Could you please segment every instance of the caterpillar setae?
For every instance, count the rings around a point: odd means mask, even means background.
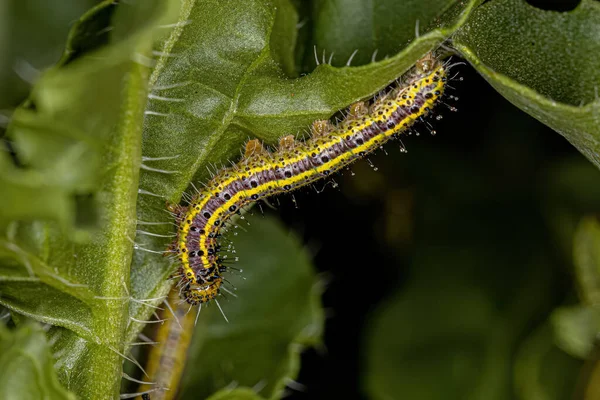
[[[172,308],[161,309],[159,318],[164,321],[155,330],[155,342],[147,358],[146,374],[150,383],[142,383],[137,392],[142,394],[142,400],[151,400],[150,393],[152,393],[152,400],[171,400],[176,398],[177,392],[182,376],[187,356],[187,351],[192,340],[193,327],[195,323],[193,314],[189,314],[182,303]],[[178,295],[177,290],[171,290],[168,296],[167,303],[176,303]],[[169,313],[173,315],[169,319]]]
[[[243,159],[232,167],[222,169],[200,190],[192,198],[187,206],[173,205],[169,208],[176,218],[177,234],[175,242],[168,249],[176,254],[180,262],[182,297],[192,305],[204,303],[216,298],[223,283],[222,273],[227,269],[219,255],[221,230],[230,218],[248,204],[281,193],[289,192],[328,176],[380,147],[391,138],[406,132],[416,121],[429,114],[442,97],[445,87],[449,65],[440,61],[431,53],[418,61],[410,71],[404,75],[398,84],[370,104],[361,101],[351,105],[345,118],[336,124],[326,120],[314,121],[311,130],[312,136],[304,142],[296,141],[293,136],[281,137],[277,151],[269,152],[258,139],[247,142]]]

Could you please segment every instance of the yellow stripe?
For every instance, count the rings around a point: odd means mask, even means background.
[[[327,170],[335,170],[337,166],[344,166],[346,161],[358,152],[367,151],[373,144],[375,138],[348,152],[342,154],[315,168],[282,180],[277,180],[276,188],[282,188],[287,185],[291,185],[306,180],[311,175],[318,175]],[[321,152],[329,149],[340,142],[342,136],[359,132],[370,126],[375,122],[380,122],[388,120],[393,112],[403,104],[395,99],[387,99],[394,104],[385,110],[383,115],[367,116],[365,122],[332,136],[330,141],[320,145]],[[274,183],[270,182],[251,189],[240,191],[213,213],[207,222],[205,230],[207,235],[213,230],[220,229],[214,226],[215,221],[228,211],[230,206],[237,203],[243,197],[248,197],[263,192]],[[186,241],[191,225],[188,220],[193,222],[198,214],[219,190],[212,190],[198,203],[192,203],[182,224],[183,228],[180,233],[179,246],[181,250],[186,247]],[[439,96],[434,95],[431,99],[426,100],[417,113],[408,115],[405,119],[398,122],[395,127],[382,133],[384,137],[388,138],[404,128],[403,124],[408,123],[409,125],[424,114],[428,108],[432,108]],[[438,71],[442,72],[439,76],[439,80],[434,91],[443,89],[444,84],[441,79],[444,74],[443,67],[440,67],[419,81],[416,88],[412,85],[407,89],[407,94],[413,99],[422,88],[424,83],[427,79],[431,80]],[[193,277],[188,280],[195,284],[196,279],[190,266],[187,253],[182,252],[181,257],[185,273],[191,272]],[[208,254],[204,236],[200,236],[199,248],[205,255],[200,257],[202,265],[208,265]],[[248,176],[263,172],[274,168],[273,164],[255,168],[243,172]],[[232,171],[233,176],[222,182],[218,185],[224,187],[241,178],[236,172]],[[308,152],[286,160],[286,164],[293,164],[309,156]],[[276,167],[282,167],[278,161]]]
[[[146,366],[147,380],[157,384],[142,384],[138,390],[139,394],[157,388],[164,388],[151,394],[151,400],[171,400],[175,399],[183,372],[196,318],[196,313],[189,313],[189,304],[179,302],[179,291],[175,288],[170,291],[168,302],[174,305],[173,315],[166,309],[160,313],[160,318],[166,321],[158,327],[155,339],[157,344],[153,346],[149,354]],[[141,400],[141,396],[136,399]]]

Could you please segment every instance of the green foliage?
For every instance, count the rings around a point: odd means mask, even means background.
[[[0,398],[5,399],[64,399],[75,400],[74,394],[68,392],[60,385],[53,366],[54,362],[44,331],[32,323],[28,323],[11,330],[0,324],[0,367],[2,371],[0,375]]]
[[[558,349],[554,344],[552,332],[548,326],[542,326],[523,342],[517,356],[514,375],[515,383],[515,389],[521,399],[544,399],[551,400],[572,398],[578,371],[580,370],[580,363],[576,360]]]
[[[135,206],[141,145],[141,120],[145,104],[147,69],[131,61],[134,53],[147,51],[152,45],[154,27],[164,10],[159,6],[141,22],[122,18],[121,13],[127,13],[127,6],[115,9],[110,21],[116,25],[107,45],[100,46],[95,38],[98,34],[98,24],[89,21],[98,18],[106,22],[105,9],[113,7],[111,2],[104,2],[82,18],[75,29],[92,38],[89,43],[81,38],[72,38],[67,48],[80,48],[81,54],[75,59],[67,53],[62,63],[46,72],[35,86],[29,100],[15,112],[7,136],[15,143],[15,152],[23,167],[13,166],[3,172],[3,179],[27,186],[27,190],[2,198],[3,220],[18,218],[6,228],[0,251],[3,268],[1,304],[18,312],[57,326],[49,334],[56,340],[55,349],[64,359],[56,364],[61,382],[84,398],[96,398],[100,392],[110,397],[118,395],[124,336],[127,319],[127,290],[132,249],[130,239],[135,233]],[[96,190],[101,229],[90,233],[89,244],[72,243],[67,225],[74,220],[75,196]],[[43,193],[49,186],[70,208],[60,215],[70,217],[59,224],[28,222],[31,218],[49,216],[55,203],[40,204],[33,191]],[[13,215],[13,204],[20,204],[19,210],[28,208],[31,214]],[[28,180],[24,174],[30,174],[37,179]]]
[[[487,2],[473,13],[469,21],[453,40],[456,47],[489,83],[513,104],[563,135],[583,154],[598,167],[600,167],[600,125],[598,121],[600,110],[599,86],[600,78],[600,42],[597,38],[600,15],[600,2],[593,0],[582,0],[577,8],[569,12],[560,13],[537,9],[520,0],[496,0]]]
[[[594,0],[584,0],[573,12],[559,13],[534,9],[522,0],[456,1],[445,0],[313,1],[308,7],[288,1],[144,0],[116,3],[106,0],[82,16],[73,26],[62,59],[39,77],[26,100],[14,111],[5,135],[13,150],[0,152],[0,304],[14,312],[53,326],[47,331],[57,363],[51,361],[44,333],[32,325],[1,329],[4,365],[36,359],[23,367],[23,373],[37,374],[39,385],[35,387],[25,375],[4,380],[5,398],[37,390],[51,398],[70,398],[55,380],[82,399],[118,398],[123,360],[144,325],[171,286],[172,261],[160,255],[172,233],[164,201],[177,203],[192,183],[206,181],[209,170],[233,160],[249,136],[274,145],[281,136],[305,131],[312,121],[329,117],[355,101],[372,96],[410,68],[422,56],[446,41],[460,53],[491,85],[516,106],[562,134],[598,167],[600,50],[596,35],[600,8]],[[545,322],[523,345],[518,340],[529,334],[527,322],[545,306],[557,274],[552,269],[543,283],[537,278],[550,262],[546,257],[527,259],[531,272],[519,277],[511,258],[488,261],[496,249],[461,249],[477,256],[454,259],[450,264],[464,267],[452,277],[428,266],[442,265],[455,255],[435,252],[412,263],[420,275],[379,309],[365,347],[368,351],[365,390],[372,398],[388,398],[404,392],[409,398],[508,398],[512,383],[523,399],[546,398],[538,393],[568,393],[580,363],[553,346],[550,325]],[[222,304],[232,323],[225,323],[214,306],[202,312],[190,357],[194,366],[185,376],[181,398],[259,399],[250,388],[264,380],[261,398],[279,398],[287,382],[298,375],[300,349],[319,344],[323,322],[317,279],[301,242],[272,220],[252,218],[248,230],[233,239],[244,266],[244,280],[234,277],[238,297]],[[562,348],[582,358],[590,354],[598,314],[577,309],[574,315],[559,310],[552,319]],[[7,47],[0,13],[0,49],[8,49],[0,65],[0,108],[14,104],[24,95],[23,84],[15,84],[7,60],[18,54],[37,64],[36,54],[24,33]],[[594,239],[578,231],[575,258],[586,300],[592,293],[597,271]],[[477,265],[489,263],[493,271],[511,271],[511,284],[520,288],[513,299],[493,285],[477,287]],[[46,19],[38,32],[64,32],[67,5],[60,16]],[[432,368],[422,352],[442,348],[453,350]],[[567,369],[570,378],[558,383],[551,379]],[[573,231],[561,230],[568,249]],[[232,375],[242,388],[228,390]],[[18,16],[22,9],[1,6]],[[508,359],[509,352],[519,352],[517,360]],[[513,363],[519,377],[509,376]],[[473,381],[483,364],[485,373]],[[574,215],[563,215],[574,226]],[[350,67],[345,63],[358,50]],[[438,377],[439,387],[427,384]],[[550,369],[547,359],[558,360]],[[425,255],[427,245],[416,251]]]
[[[291,80],[274,60],[289,60],[282,65],[290,65],[290,50],[281,46],[282,37],[288,37],[287,42],[293,42],[296,15],[294,9],[282,1],[282,7],[274,8],[261,1],[241,3],[224,11],[217,2],[184,2],[179,21],[194,21],[181,29],[175,29],[165,43],[163,51],[181,56],[160,58],[151,78],[151,84],[160,87],[178,86],[167,90],[154,90],[158,94],[183,101],[150,101],[148,108],[162,115],[148,115],[144,130],[143,155],[151,158],[174,157],[170,159],[148,162],[148,166],[174,172],[169,174],[161,174],[151,170],[141,170],[140,188],[155,195],[141,195],[138,201],[139,219],[143,221],[164,220],[164,201],[178,202],[182,192],[188,188],[191,181],[200,182],[207,178],[207,166],[222,164],[236,154],[250,134],[272,144],[284,134],[294,133],[306,128],[314,120],[327,117],[353,102],[376,92],[407,70],[418,58],[441,42],[449,34],[445,31],[435,31],[416,40],[396,56],[367,66],[351,68],[320,65],[310,75]],[[150,298],[164,295],[170,286],[164,279],[171,273],[167,263],[150,254],[138,254],[133,264],[131,274],[145,278],[132,280],[132,291],[137,298]],[[155,237],[140,237],[142,247],[153,248],[164,245],[164,241]],[[133,305],[133,316],[143,320],[148,316],[148,309]],[[165,235],[170,232],[169,226],[152,233]],[[244,46],[239,46],[239,32],[243,28]],[[134,327],[129,337],[133,338],[139,327]],[[451,19],[448,30],[457,29]]]
[[[512,399],[511,386],[529,386],[521,370],[512,375],[512,365],[519,366],[523,361],[521,356],[511,357],[521,348],[523,338],[531,330],[530,322],[548,307],[558,275],[549,258],[543,255],[543,244],[536,240],[528,241],[526,250],[523,245],[533,232],[526,229],[513,235],[509,240],[501,240],[510,230],[509,226],[520,221],[506,216],[506,222],[497,222],[491,240],[477,243],[477,232],[467,228],[462,235],[457,230],[422,241],[411,267],[412,276],[407,286],[378,308],[365,336],[365,354],[368,364],[365,380],[366,391],[375,399],[385,399],[401,392],[410,398],[425,399]],[[551,331],[546,328],[547,336],[544,351],[552,351],[568,361],[567,366],[559,365],[553,371],[557,374],[565,373],[561,383],[566,395],[573,388],[579,364],[552,345]],[[493,219],[475,211],[472,216],[461,216],[461,223],[472,226],[482,219],[484,226]],[[550,382],[540,376],[535,384],[543,387]],[[505,247],[511,248],[511,252],[502,252]],[[543,364],[542,360],[535,368],[539,369]],[[523,400],[537,397],[523,396]]]
[[[216,393],[208,399],[212,400],[260,400],[261,398],[253,390],[245,388],[239,388],[231,390],[225,389]]]
[[[596,218],[588,216],[581,220],[574,235],[574,247],[573,254],[576,276],[581,304],[574,306],[558,308],[552,315],[552,323],[556,332],[557,343],[563,350],[576,357],[586,359],[592,356],[600,328],[600,228],[600,224]]]
[[[281,398],[288,380],[298,375],[299,367],[299,355],[304,347],[318,345],[323,327],[323,312],[320,306],[321,287],[316,280],[310,259],[298,240],[272,219],[257,217],[251,218],[247,231],[236,236],[236,252],[241,256],[241,265],[252,265],[237,276],[232,276],[230,280],[236,288],[236,297],[221,303],[229,323],[212,307],[208,310],[212,315],[202,317],[191,348],[190,364],[199,366],[189,370],[183,383],[182,399],[208,398],[211,394],[228,385],[234,377],[238,385],[250,388],[258,384],[262,397],[276,399]]]

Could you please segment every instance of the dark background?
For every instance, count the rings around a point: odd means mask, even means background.
[[[555,236],[545,213],[548,204],[562,203],[561,194],[553,195],[557,171],[565,164],[581,165],[595,175],[593,167],[561,136],[508,103],[469,66],[456,68],[463,82],[453,81],[450,93],[459,97],[457,114],[442,105],[435,111],[444,119],[431,121],[438,134],[432,137],[422,125],[415,128],[421,135],[403,138],[408,154],[400,153],[399,143],[388,143],[383,151],[369,158],[376,167],[376,172],[365,160],[352,167],[354,176],[347,172],[333,178],[340,187],[329,187],[319,194],[309,190],[295,194],[297,206],[290,199],[281,198],[278,213],[288,226],[302,237],[309,248],[314,249],[315,265],[328,283],[323,302],[327,317],[323,348],[304,352],[298,381],[306,388],[290,389],[290,398],[361,398],[361,380],[366,370],[368,332],[370,321],[379,304],[403,288],[412,275],[411,262],[416,251],[428,243],[451,247],[471,242],[484,249],[503,252],[515,261],[508,272],[496,271],[492,265],[481,265],[480,277],[498,291],[510,294],[514,274],[527,273],[529,255],[538,252],[546,253],[553,262],[546,266],[553,271],[546,276],[552,288],[547,307],[531,317],[531,328],[545,320],[553,308],[573,294],[568,255],[558,250]],[[578,211],[587,211],[588,204],[577,204]],[[496,299],[498,308],[502,308],[503,295]],[[442,268],[460,267],[449,264]]]
[[[594,192],[600,181],[600,174],[565,138],[510,104],[468,65],[456,68],[463,82],[453,81],[450,94],[459,97],[457,114],[441,104],[434,113],[443,117],[442,121],[430,120],[438,134],[431,136],[422,124],[415,129],[422,134],[403,138],[408,154],[400,153],[398,143],[387,143],[385,150],[369,157],[377,171],[364,160],[352,167],[353,175],[347,172],[333,178],[340,185],[317,194],[309,190],[295,194],[296,203],[282,198],[278,213],[288,226],[302,237],[309,248],[314,249],[314,263],[328,284],[322,300],[327,316],[323,348],[304,351],[298,381],[301,385],[290,385],[290,399],[327,398],[363,398],[369,373],[373,322],[386,302],[400,295],[417,273],[415,258],[428,249],[437,246],[460,252],[471,246],[489,254],[490,262],[480,264],[475,274],[499,312],[506,312],[512,295],[522,285],[521,276],[536,276],[548,287],[534,314],[530,314],[516,341],[521,343],[548,320],[553,310],[560,305],[577,303],[576,284],[572,276],[572,227],[582,215],[598,215],[598,199]],[[571,398],[584,375],[577,360],[569,359],[574,368],[557,375],[557,379],[565,381],[564,395],[555,398]],[[578,6],[579,0],[526,0],[529,4],[546,10],[567,11]],[[445,274],[473,275],[473,271],[448,262],[429,269],[432,281],[444,279]],[[451,347],[444,348],[443,340],[439,347],[422,353],[419,357],[433,365],[441,353],[454,351]],[[518,356],[518,347],[513,347],[507,356],[513,365]],[[406,369],[398,369],[398,375],[410,369],[412,360],[399,359]],[[532,266],[532,259],[542,260],[543,272]],[[506,391],[515,395],[514,383],[510,382]],[[430,385],[440,384],[432,372]],[[398,393],[399,398],[414,398],[407,394]],[[565,221],[561,212],[569,215]]]

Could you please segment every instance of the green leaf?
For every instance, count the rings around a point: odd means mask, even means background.
[[[366,361],[363,387],[369,398],[378,399],[398,398],[433,399],[471,399],[502,400],[512,398],[510,388],[511,355],[520,339],[530,326],[531,318],[547,306],[555,276],[548,264],[534,255],[540,250],[536,247],[528,248],[527,258],[515,263],[515,254],[519,253],[518,244],[514,246],[514,254],[502,254],[502,250],[508,246],[512,248],[512,242],[495,242],[495,237],[503,237],[504,227],[499,226],[496,236],[477,244],[472,232],[465,238],[458,233],[432,234],[431,245],[416,250],[410,280],[405,287],[381,305],[367,324],[364,353]],[[468,227],[476,218],[461,215],[458,219]],[[517,236],[511,239],[518,243],[521,237]],[[482,216],[484,226],[487,216]]]
[[[59,377],[64,384],[82,398],[118,397],[124,350],[124,335],[128,320],[129,286],[129,268],[133,251],[131,241],[135,234],[136,206],[142,134],[141,122],[145,105],[149,67],[135,62],[149,54],[154,41],[156,24],[169,16],[169,3],[157,0],[121,3],[107,21],[112,29],[100,28],[96,21],[105,21],[107,7],[112,9],[113,1],[104,2],[82,18],[69,42],[67,54],[60,65],[45,74],[34,88],[30,100],[15,113],[8,136],[14,141],[17,156],[24,165],[9,172],[27,172],[41,177],[38,181],[46,184],[38,190],[46,190],[52,185],[67,204],[80,194],[97,193],[94,201],[98,206],[99,229],[89,232],[89,244],[72,243],[63,225],[37,222],[14,222],[9,225],[5,237],[0,238],[0,255],[2,294],[0,303],[12,310],[55,325],[49,334],[53,339]],[[55,204],[40,204],[27,197],[28,192],[14,190],[15,198],[0,200],[22,204],[23,209],[39,205],[42,210],[31,209],[27,219],[40,217],[46,210],[51,211]],[[93,35],[110,34],[111,39],[100,43],[85,34],[90,34],[88,27]],[[3,205],[2,214],[7,220],[15,216]],[[75,210],[71,209],[66,212],[71,217]]]
[[[94,0],[66,0],[58,2],[51,2],[44,0],[4,0],[0,5],[0,64],[0,110],[13,108],[27,97],[30,85],[25,79],[35,79],[38,71],[42,70],[56,62],[60,57],[71,23],[76,20],[90,7],[98,2]],[[3,126],[0,116],[0,128]],[[42,42],[44,47],[39,48]]]
[[[13,399],[27,400],[46,399],[54,400],[63,399],[75,399],[74,394],[70,393],[61,386],[54,370],[54,360],[49,348],[44,331],[36,325],[29,323],[10,331],[5,325],[0,324],[0,368],[2,372],[0,376],[0,398],[8,400]]]
[[[248,138],[256,137],[272,145],[282,136],[306,131],[314,120],[327,118],[355,101],[366,98],[382,89],[411,67],[421,57],[438,46],[450,33],[459,28],[477,1],[473,0],[452,9],[454,25],[449,23],[418,38],[393,57],[366,66],[337,68],[330,65],[319,65],[312,73],[295,79],[289,78],[291,66],[291,53],[283,43],[294,43],[296,33],[291,27],[297,15],[287,0],[272,2],[261,0],[239,2],[234,5],[216,0],[198,2],[187,0],[183,3],[178,25],[161,50],[162,55],[151,77],[154,98],[149,102],[144,128],[143,154],[145,160],[140,179],[140,196],[138,202],[139,236],[135,239],[141,248],[156,252],[167,247],[167,240],[152,235],[173,235],[165,209],[165,200],[176,204],[192,182],[198,184],[208,179],[210,170],[237,160],[240,149]],[[160,298],[166,295],[171,285],[166,279],[174,270],[169,260],[141,250],[136,253],[132,269],[133,296],[140,299]],[[149,319],[150,311],[138,305],[132,305],[132,317],[142,320]],[[131,324],[128,337],[131,342],[140,330],[142,324]]]
[[[596,309],[590,307],[576,306],[571,307],[561,307],[555,310],[551,317],[551,322],[556,340],[557,345],[563,350],[574,357],[580,358],[584,360],[588,358],[594,348],[597,336],[600,329],[600,315]]]
[[[594,216],[582,219],[575,233],[573,253],[576,275],[580,290],[582,299],[584,303],[595,308],[600,308],[600,224]]]
[[[230,389],[224,389],[216,393],[209,398],[209,400],[259,400],[263,399],[252,390],[248,388],[237,388],[232,390]]]
[[[47,73],[37,85],[28,104],[17,111],[10,133],[21,166],[16,166],[7,155],[0,153],[0,186],[10,188],[9,197],[0,198],[0,222],[9,228],[0,241],[0,298],[10,309],[56,325],[49,333],[59,358],[56,366],[62,381],[84,399],[117,395],[122,356],[143,326],[126,317],[147,321],[154,310],[135,300],[162,298],[171,286],[172,261],[160,255],[173,231],[164,201],[179,202],[184,190],[209,178],[207,171],[237,160],[239,150],[249,137],[257,137],[272,145],[283,135],[305,132],[314,119],[326,118],[358,99],[368,98],[411,67],[414,62],[460,28],[480,1],[377,2],[369,15],[358,2],[316,2],[314,36],[320,50],[335,51],[334,65],[342,65],[355,48],[359,48],[357,63],[367,63],[374,48],[391,58],[360,67],[340,68],[324,64],[302,77],[295,68],[293,45],[297,40],[298,14],[287,0],[228,2],[182,0],[179,22],[156,54],[162,54],[151,77],[152,95],[146,105],[146,68],[130,62],[134,52],[147,54],[157,18],[155,2],[123,2],[113,10],[113,2],[104,2],[81,20],[74,30],[60,66]],[[210,395],[235,380],[245,387],[233,391],[221,390],[215,397],[257,398],[248,388],[265,380],[264,397],[279,397],[287,379],[296,377],[298,366],[298,345],[314,344],[323,321],[310,290],[313,280],[305,254],[268,221],[256,222],[259,234],[234,240],[240,254],[248,253],[243,281],[236,282],[239,298],[222,304],[232,322],[225,325],[214,306],[203,312],[185,396]],[[491,365],[507,363],[501,356],[485,357],[490,345],[484,336],[487,321],[501,327],[482,289],[459,284],[469,302],[439,284],[424,303],[443,320],[457,309],[469,311],[457,321],[447,321],[446,332],[452,339],[468,329],[473,340],[453,342],[464,357],[449,355],[436,366],[438,373],[456,387],[466,384],[468,375],[483,359],[490,370],[488,378],[499,387]],[[56,224],[7,223],[12,220],[53,219],[68,227],[95,218],[101,222],[89,245],[73,244]],[[424,321],[421,345],[437,341],[431,321]],[[399,359],[410,360],[413,342],[404,337]],[[389,355],[378,348],[381,368],[389,367]],[[410,323],[414,310],[403,303],[402,314]],[[432,298],[446,291],[447,304],[437,304]],[[421,36],[409,44],[418,19]],[[110,25],[109,40],[96,34]],[[222,368],[223,360],[234,360],[232,369]],[[143,161],[137,200],[139,158]],[[496,335],[502,350],[511,344]],[[384,330],[391,337],[403,327]],[[142,144],[140,125],[146,107]],[[133,252],[130,241],[136,235],[137,251]],[[316,332],[302,332],[305,326],[313,326]],[[92,206],[81,204],[91,194]],[[425,364],[414,369],[429,374]],[[313,58],[311,46],[304,63]],[[377,389],[385,393],[389,381]],[[526,313],[516,313],[521,324]],[[397,376],[382,372],[390,381]]]
[[[600,123],[600,99],[598,95],[598,83],[600,79],[600,43],[597,39],[598,29],[600,25],[600,3],[593,0],[582,0],[578,7],[568,12],[557,12],[538,9],[521,0],[491,0],[482,5],[473,13],[468,22],[453,38],[453,44],[460,52],[496,90],[517,107],[559,132],[595,165],[600,168]]]
[[[66,327],[89,339],[93,338],[92,314],[93,294],[86,286],[65,278],[66,274],[62,275],[58,266],[53,268],[27,250],[10,240],[0,239],[0,288],[2,295],[0,303],[12,310],[44,322]],[[59,268],[71,267],[63,265]]]
[[[76,196],[90,191],[94,186],[93,180],[98,164],[93,160],[98,157],[91,145],[101,145],[97,142],[90,143],[99,129],[78,131],[71,125],[72,121],[67,117],[65,126],[54,129],[56,122],[43,106],[40,110],[33,93],[28,100],[14,113],[12,122],[8,129],[8,138],[14,141],[13,147],[17,161],[15,166],[8,152],[0,153],[0,181],[7,194],[0,199],[0,227],[12,220],[33,220],[47,219],[59,221],[65,226],[73,226],[75,222]],[[70,73],[59,68],[69,62],[108,43],[110,37],[106,34],[98,34],[110,24],[110,18],[115,8],[113,3],[105,1],[79,19],[74,26],[61,62],[43,76],[36,86],[38,92],[48,86],[46,77],[53,74],[65,77],[66,92],[57,90],[56,95],[63,95],[74,88],[82,89],[87,81],[85,77],[71,86],[67,80]],[[74,98],[72,103],[64,106],[69,110],[80,100]],[[49,102],[49,107],[54,106],[52,97]],[[94,41],[85,41],[82,37],[90,38]],[[107,101],[113,103],[114,97]]]
[[[44,73],[34,87],[28,100],[14,113],[6,135],[12,143],[19,166],[10,166],[7,157],[3,156],[0,171],[0,180],[10,184],[11,195],[0,197],[0,224],[10,220],[56,219],[66,227],[71,227],[76,221],[78,226],[85,227],[97,223],[94,216],[98,199],[86,202],[81,200],[94,195],[102,183],[101,164],[109,160],[103,158],[111,143],[113,130],[123,116],[124,111],[121,106],[123,78],[129,71],[135,52],[140,50],[139,43],[153,39],[152,23],[156,18],[144,20],[128,37],[118,37],[120,23],[116,22],[111,31],[99,23],[109,23],[108,13],[116,20],[120,14],[114,12],[114,1],[105,1],[81,19],[73,29],[79,36],[71,36],[65,56],[59,65]],[[48,201],[44,203],[31,194],[35,191],[48,192]],[[89,35],[95,38],[107,36],[105,41],[85,40]],[[125,11],[134,5],[122,5],[119,10]],[[122,25],[129,26],[132,22],[126,21]]]
[[[465,399],[476,387],[475,380],[485,362],[486,332],[495,322],[490,301],[482,290],[467,286],[438,282],[439,284],[412,287],[383,305],[372,322],[366,336],[368,341],[365,351],[367,357],[365,390],[372,399],[401,398],[430,399]]]
[[[600,202],[600,171],[593,164],[582,158],[570,158],[556,164],[551,168],[542,181],[544,205],[544,211],[552,234],[556,237],[555,241],[564,259],[571,263],[573,259],[573,240],[576,231],[581,221],[582,215],[588,215],[596,213]]]
[[[3,193],[0,203],[2,210],[0,214],[0,228],[12,220],[43,219],[51,219],[63,222],[71,226],[74,222],[74,216],[72,212],[75,207],[73,198],[66,196],[63,190],[46,183],[43,175],[34,171],[23,171],[13,165],[7,152],[1,151],[0,156],[0,183]]]
[[[277,399],[281,397],[287,382],[296,378],[299,368],[301,349],[318,344],[323,327],[323,312],[319,303],[320,290],[308,255],[297,239],[273,219],[258,215],[249,219],[250,225],[235,238],[236,255],[240,257],[239,265],[243,270],[243,274],[229,278],[235,289],[236,298],[219,301],[229,322],[225,321],[213,303],[208,310],[203,310],[194,337],[183,386],[182,399],[206,398],[218,390],[226,387],[233,381],[243,387],[261,387],[259,393],[265,398]],[[233,397],[226,397],[222,398],[247,398],[238,393]]]
[[[368,64],[374,58],[379,59],[396,54],[414,40],[418,41],[417,35],[422,36],[426,34],[437,36],[440,42],[452,35],[465,22],[472,11],[481,1],[458,2],[454,0],[415,0],[401,1],[389,0],[367,1],[345,0],[319,0],[314,2],[313,13],[315,28],[314,38],[316,49],[311,48],[307,57],[310,65],[314,65],[315,51],[320,63],[332,56],[333,65],[344,65],[354,52],[351,64],[356,65]]]
[[[574,389],[582,363],[563,352],[554,345],[552,331],[548,325],[543,325],[526,339],[519,350],[515,364],[514,384],[519,400],[560,400],[573,398]]]
[[[298,14],[292,4],[288,1],[280,1],[278,5],[279,9],[275,16],[271,38],[271,53],[274,60],[280,66],[287,76],[293,77],[297,77],[297,73],[295,65],[295,52],[297,37]]]

